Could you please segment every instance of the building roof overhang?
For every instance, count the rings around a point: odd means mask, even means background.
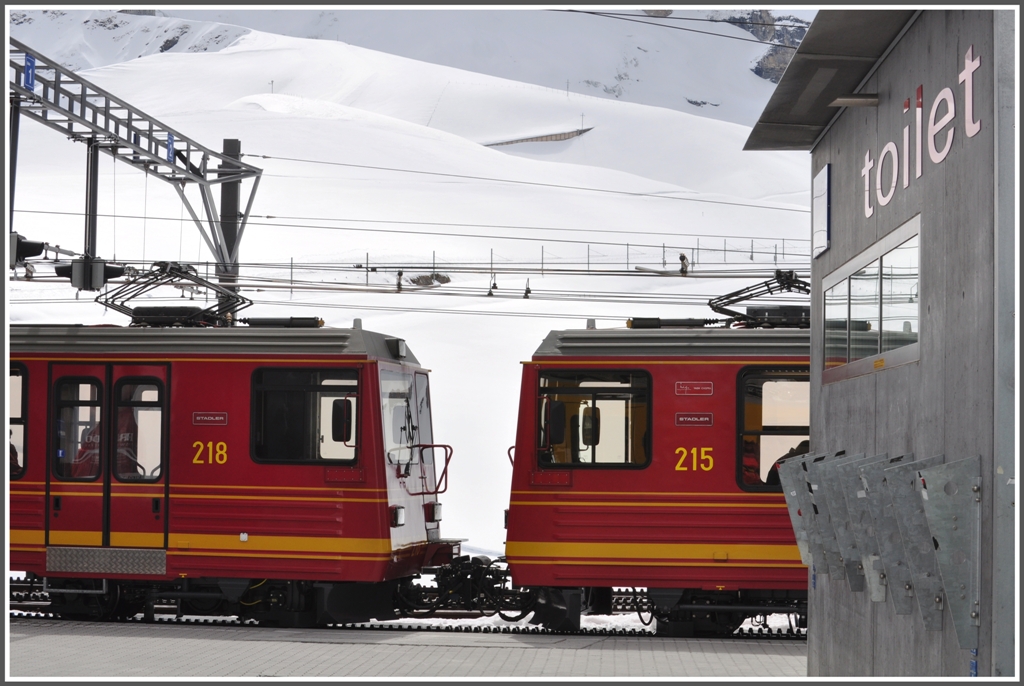
[[[745,144],[744,150],[810,150],[842,109],[833,105],[837,98],[855,94],[920,12],[913,10],[824,10],[818,12]]]

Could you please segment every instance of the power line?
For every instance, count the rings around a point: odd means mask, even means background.
[[[797,46],[789,46],[784,44],[752,38],[737,37],[689,28],[677,26],[672,26],[650,21],[643,20],[637,15],[618,15],[592,11],[574,10],[549,10],[551,11],[587,14],[595,16],[656,26],[667,29],[697,33],[717,37],[725,38],[747,42],[752,42],[796,50]]]
[[[534,312],[506,313],[483,310],[470,310],[435,308],[377,306],[323,303],[317,302],[253,300],[254,305],[288,307],[299,307],[333,309],[348,309],[364,311],[381,311],[409,313],[453,314],[479,316],[490,316],[514,318],[581,319],[591,319],[625,321],[628,316],[616,316],[572,313],[566,314]],[[16,302],[16,304],[93,304],[94,300],[77,300],[73,298],[61,299],[28,299]],[[150,301],[177,301],[179,298],[154,298]]]
[[[633,248],[684,250],[693,250],[694,246],[686,246],[662,244],[620,243],[608,241],[590,241],[567,239],[503,235],[432,231],[414,231],[410,230],[343,226],[322,226],[318,225],[275,222],[260,222],[250,219],[246,225],[251,226],[330,231],[350,231],[412,235],[517,241],[547,244],[552,243],[575,245],[589,245],[624,248],[628,245]],[[486,229],[490,225],[448,224],[440,222],[422,222],[398,220],[326,219],[311,218],[306,221],[384,223],[433,226],[479,226]],[[725,246],[721,249],[710,246],[699,248],[708,253],[732,253],[746,255],[775,255],[777,251],[764,249],[729,248]],[[709,237],[738,240],[754,240],[766,245],[766,239],[702,234],[675,234],[700,238]],[[16,210],[24,213],[81,216],[81,213],[37,210]],[[500,226],[504,228],[527,230],[549,230],[544,227]],[[801,258],[809,257],[808,253],[788,251],[787,256]],[[157,221],[180,221],[169,217],[149,217],[145,219]],[[773,241],[773,247],[784,241],[808,241],[804,239],[788,239]],[[136,219],[145,218],[137,215],[118,215],[119,218]],[[584,229],[549,229],[558,231],[588,232]],[[253,215],[273,219],[280,218],[274,215]],[[97,214],[97,217],[112,217],[108,214]],[[652,235],[672,235],[660,232]],[[627,233],[625,232],[607,231],[613,233]]]
[[[672,21],[684,21],[718,23],[724,23],[734,25],[771,26],[778,26],[798,28],[806,28],[805,23],[799,24],[781,24],[777,22],[759,22],[734,19],[721,19],[666,16],[664,17],[658,16],[631,14],[625,14],[614,12],[603,12],[593,12],[602,16],[613,16],[634,17],[647,20]],[[572,11],[570,10],[555,10],[558,11]],[[797,19],[797,21],[803,22],[804,20]]]
[[[768,240],[762,236],[717,234],[711,233],[692,233],[665,231],[598,229],[474,223],[355,218],[349,217],[313,217],[270,215],[249,215],[253,217],[294,221],[327,221],[426,226],[469,227],[535,231],[549,231],[581,233],[601,233],[625,235],[641,235],[664,236],[763,241]],[[15,209],[15,212],[30,214],[49,214],[81,217],[85,213],[48,210],[33,210]],[[136,219],[143,219],[142,215],[114,214],[97,213],[96,217]],[[149,216],[148,220],[163,221],[180,221],[180,218]],[[786,238],[781,240],[794,243],[810,243],[810,239],[800,238]],[[268,223],[263,225],[289,227],[293,225]],[[425,232],[415,232],[424,235],[430,235]]]
[[[731,206],[792,212],[809,213],[810,209],[789,208],[762,204],[721,201],[697,198],[676,197],[663,194],[635,192],[556,184],[458,174],[347,163],[274,156],[244,152],[243,156],[305,163],[393,172],[425,175],[523,185],[614,194],[630,196]]]

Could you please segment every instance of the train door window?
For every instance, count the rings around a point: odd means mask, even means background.
[[[417,423],[418,431],[417,442],[422,445],[429,445],[433,443],[432,428],[432,422],[429,391],[428,376],[422,373],[415,373],[416,391]],[[433,448],[424,448],[422,452],[422,460],[429,465],[433,462]]]
[[[119,382],[115,394],[116,402],[115,411],[117,419],[116,456],[114,463],[114,476],[122,481],[159,481],[162,466],[163,426],[164,411],[160,383],[154,379],[127,379]]]
[[[357,381],[353,378],[322,378],[322,387],[317,393],[317,401],[319,408],[319,458],[329,460],[354,460],[357,441],[357,424],[356,420],[358,404]]]
[[[354,461],[356,457],[356,443],[358,395],[358,374],[357,370],[283,368],[279,369],[259,369],[254,372],[251,418],[252,432],[252,458],[259,462],[293,462],[320,463],[325,460],[336,461]]]
[[[53,473],[60,480],[95,480],[100,474],[101,420],[101,387],[97,380],[61,379],[56,384],[56,421],[53,460]]]
[[[8,395],[9,438],[10,450],[9,479],[20,479],[25,474],[26,458],[25,444],[26,434],[26,414],[25,410],[27,403],[27,375],[25,369],[21,364],[10,364]]]
[[[386,456],[390,464],[408,464],[416,460],[418,452],[415,447],[419,443],[420,421],[416,409],[415,383],[414,374],[382,368],[380,372],[381,406]]]
[[[650,376],[644,371],[572,370],[541,372],[538,405],[538,460],[542,464],[582,467],[643,467],[649,463],[650,447]]]
[[[739,374],[739,485],[746,490],[777,490],[779,482],[775,465],[779,459],[809,452],[809,378],[806,370],[786,369],[747,369]]]

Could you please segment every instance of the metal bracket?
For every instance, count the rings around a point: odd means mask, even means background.
[[[920,471],[926,487],[922,492],[924,513],[933,538],[937,543],[934,551],[961,650],[977,649],[978,645],[981,609],[980,601],[981,549],[981,457],[975,456],[954,462],[931,467]]]
[[[924,506],[921,493],[924,489],[920,470],[942,464],[945,456],[940,455],[920,460],[896,465],[885,469],[885,479],[909,563],[914,587],[925,628],[930,631],[941,631],[943,623],[943,586],[935,553],[936,544],[933,540],[924,511]]]
[[[780,483],[783,487],[789,509],[791,501],[795,502],[799,523],[794,522],[794,529],[799,544],[801,531],[803,533],[811,560],[805,564],[813,563],[817,567],[827,571],[827,566],[822,539],[816,520],[809,485],[806,480],[806,462],[822,455],[814,454],[788,459],[779,467]],[[793,514],[791,509],[791,519]]]
[[[70,594],[104,595],[108,594],[108,584],[106,579],[102,579],[102,587],[98,590],[93,589],[61,588],[55,588],[48,586],[49,577],[43,577],[43,592],[51,594]]]
[[[886,579],[867,494],[860,476],[859,471],[864,464],[887,461],[888,453],[841,462],[835,467],[841,489],[846,499],[850,528],[860,555],[861,567],[871,601],[884,603],[886,598]]]
[[[867,462],[860,465],[857,470],[865,495],[867,508],[872,518],[875,538],[889,595],[897,615],[912,614],[914,602],[913,580],[893,506],[886,485],[885,469],[893,465],[913,461],[913,453],[894,458]]]
[[[866,584],[864,567],[861,558],[861,552],[857,545],[853,532],[852,523],[844,494],[838,467],[852,461],[864,459],[864,453],[851,455],[822,462],[819,469],[822,474],[821,490],[827,500],[840,554],[847,573],[847,579],[852,592],[863,592]]]
[[[799,457],[780,460],[778,471],[794,533],[803,565],[811,566],[815,561],[811,550],[809,530],[811,525],[810,515],[804,516],[800,501],[800,491],[807,492]],[[819,564],[824,558],[819,558]]]
[[[831,516],[828,500],[822,488],[824,477],[822,467],[824,462],[829,456],[825,455],[808,460],[805,464],[807,471],[807,481],[810,487],[815,519],[821,536],[830,577],[833,581],[845,578],[846,570],[836,536],[834,523]],[[836,458],[843,453],[835,453]]]

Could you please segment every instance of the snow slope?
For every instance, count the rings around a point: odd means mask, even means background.
[[[508,10],[476,9],[330,9],[302,11],[227,8],[204,10],[182,8],[163,11],[169,16],[226,23],[291,36],[339,41],[436,64],[449,66],[574,93],[661,107],[752,126],[775,86],[750,71],[768,48],[738,26],[705,21],[710,17],[723,18],[737,14],[722,10],[674,10],[669,18],[653,18],[636,9],[599,8],[604,12],[630,16],[609,17],[590,14],[525,8]],[[781,11],[809,21],[815,11]]]
[[[740,153],[745,127],[671,110],[570,94],[341,44],[248,31],[218,50],[190,51],[185,37],[169,51],[120,62],[122,42],[138,40],[141,32],[82,31],[79,21],[34,38],[50,47],[78,41],[102,66],[82,75],[207,146],[234,137],[264,172],[240,252],[252,316],[319,315],[331,326],[348,326],[358,316],[365,328],[403,337],[432,375],[436,438],[456,448],[445,506],[444,536],[469,538],[469,549],[502,551],[502,511],[509,501],[507,448],[514,439],[520,367],[551,328],[579,328],[591,317],[603,327],[622,326],[629,316],[711,316],[701,301],[761,279],[698,278],[719,269],[768,271],[776,266],[806,266],[808,229],[806,157],[777,153]],[[210,258],[171,187],[102,158],[99,186],[99,255],[144,266],[159,258],[204,263]],[[82,241],[85,147],[31,121],[21,127],[14,228],[24,236],[78,250]],[[38,280],[9,282],[8,320],[22,322],[127,323],[61,282]],[[554,273],[558,267],[672,268],[682,250],[696,263],[693,279],[637,276],[573,277]],[[480,144],[574,125],[579,102],[593,131],[565,142],[528,144],[519,155]],[[489,298],[490,275],[455,273],[447,286],[416,290],[407,280],[415,275],[469,262],[521,270],[515,274],[500,274]],[[666,303],[606,302],[622,292],[673,298]],[[134,16],[157,34],[178,20]],[[368,283],[388,292],[322,291],[324,285],[355,288]],[[223,35],[213,26],[193,27],[187,36]],[[254,280],[293,276],[298,286]],[[337,270],[356,264],[376,266],[377,272]],[[401,296],[393,292],[400,268],[405,280]],[[301,281],[321,289],[306,292]],[[568,301],[558,291],[574,291]]]

